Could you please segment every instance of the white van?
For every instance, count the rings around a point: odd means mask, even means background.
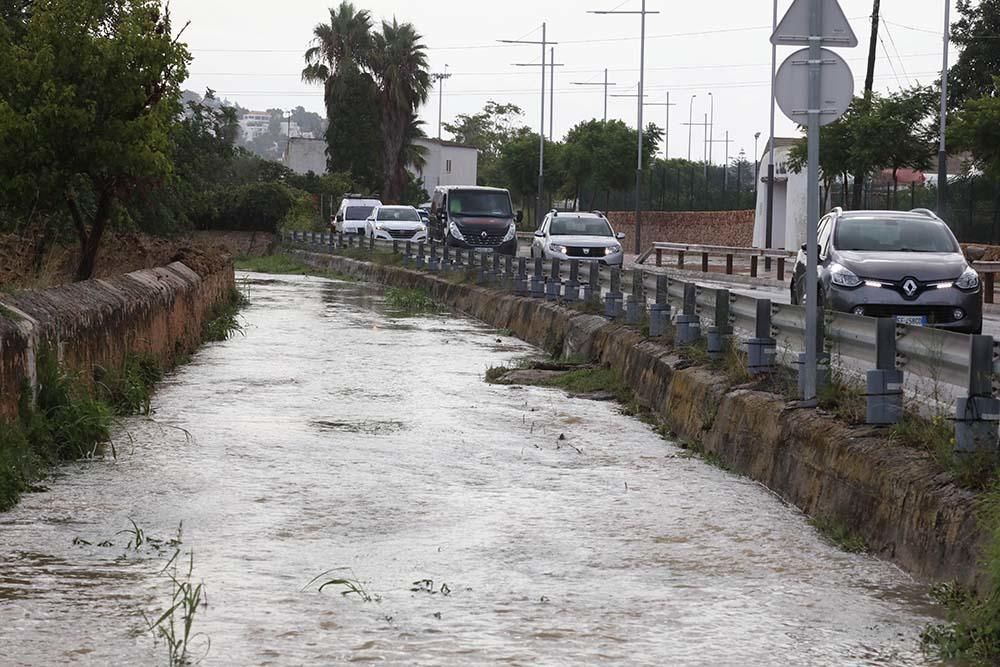
[[[381,206],[382,202],[378,199],[356,194],[346,194],[343,199],[335,217],[335,231],[339,233],[362,235],[366,233],[366,225],[368,219],[376,208]]]

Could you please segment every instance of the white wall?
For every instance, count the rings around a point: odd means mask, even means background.
[[[772,244],[774,248],[796,250],[805,242],[807,211],[807,198],[808,180],[804,172],[798,173],[791,172],[786,166],[790,148],[778,146],[775,150],[775,176]],[[753,242],[755,247],[765,247],[766,226],[767,186],[763,181],[758,189]],[[767,173],[766,152],[759,171],[764,177]]]
[[[327,173],[326,143],[325,139],[312,139],[292,138],[288,143],[287,152],[283,161],[286,166],[299,174],[305,174],[311,171],[319,175]]]
[[[476,185],[478,174],[478,150],[472,147],[443,144],[431,139],[418,139],[416,143],[426,148],[426,166],[415,175],[423,178],[429,196],[437,185]],[[448,172],[448,161],[451,161],[451,170]]]

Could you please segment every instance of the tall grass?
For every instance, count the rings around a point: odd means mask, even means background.
[[[385,302],[391,309],[408,313],[434,312],[440,307],[425,290],[410,288],[390,288],[385,291]]]
[[[219,342],[227,340],[235,335],[244,333],[244,327],[239,316],[239,311],[250,303],[247,296],[237,288],[233,288],[225,300],[218,305],[205,322],[203,329],[203,340],[207,342]]]

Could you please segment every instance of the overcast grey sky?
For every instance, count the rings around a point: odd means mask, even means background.
[[[548,38],[557,41],[556,60],[566,66],[556,70],[555,131],[557,138],[578,122],[603,115],[601,88],[570,85],[574,81],[601,81],[606,66],[619,94],[635,93],[639,66],[639,16],[596,16],[585,13],[592,9],[638,10],[641,0],[464,0],[424,0],[418,1],[356,0],[355,5],[369,9],[377,19],[396,17],[413,23],[425,39],[433,72],[448,66],[453,77],[444,84],[444,120],[481,109],[488,99],[516,103],[525,110],[525,122],[536,129],[539,123],[540,68],[517,68],[512,63],[540,61],[540,47],[499,45],[497,39],[540,39],[542,21],[548,22]],[[647,9],[663,12],[647,18],[647,102],[662,102],[671,93],[670,156],[687,156],[689,112],[692,94],[695,123],[709,113],[709,91],[715,102],[715,140],[730,132],[732,156],[743,148],[752,159],[755,131],[767,137],[771,0],[704,0],[700,2],[647,0]],[[171,0],[175,23],[192,22],[184,36],[195,55],[186,87],[199,91],[211,86],[221,95],[252,109],[304,107],[325,115],[321,87],[301,84],[302,53],[308,45],[315,24],[328,19],[329,0]],[[912,83],[932,84],[940,70],[944,0],[882,0],[883,19],[876,71],[876,88],[895,91]],[[863,86],[872,0],[840,0],[862,44],[854,49],[838,49],[852,67],[858,90]],[[636,99],[610,99],[608,116],[636,124]],[[421,113],[428,135],[437,136],[437,90]],[[777,135],[788,136],[797,131],[778,111]],[[646,119],[664,125],[664,107],[649,107]],[[694,160],[702,157],[702,128],[694,128]],[[716,142],[713,158],[721,163],[726,146]],[[778,63],[795,49],[779,48]],[[792,2],[779,0],[779,18]]]

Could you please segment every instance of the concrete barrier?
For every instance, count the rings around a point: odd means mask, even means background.
[[[36,354],[44,346],[55,352],[64,368],[78,372],[84,381],[92,382],[95,367],[111,368],[121,364],[129,353],[151,355],[165,367],[170,367],[178,356],[192,352],[201,342],[203,324],[217,305],[227,299],[234,284],[233,266],[207,275],[199,275],[182,263],[176,262],[165,267],[143,270],[110,278],[86,281],[43,290],[28,290],[0,295],[0,421],[15,418],[22,388],[36,386],[35,368]]]

